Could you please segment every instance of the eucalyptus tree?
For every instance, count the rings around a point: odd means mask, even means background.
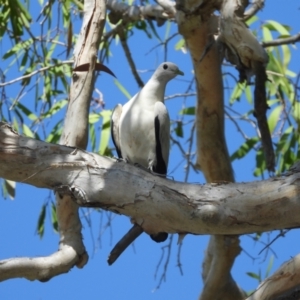
[[[4,195],[14,197],[15,181],[56,191],[56,203],[52,206],[53,224],[60,234],[59,250],[48,257],[22,257],[5,260],[0,263],[0,280],[21,277],[46,281],[59,274],[67,272],[74,266],[81,268],[88,262],[88,255],[82,240],[81,223],[78,213],[79,207],[95,207],[125,215],[150,235],[162,232],[177,234],[181,243],[187,234],[211,234],[203,264],[202,274],[204,286],[199,299],[246,299],[246,295],[231,276],[231,269],[240,250],[238,235],[299,227],[299,166],[294,164],[298,158],[298,125],[299,115],[297,95],[299,76],[289,69],[291,58],[290,45],[300,41],[299,35],[291,35],[289,28],[275,21],[268,21],[261,25],[260,38],[247,27],[256,20],[255,14],[264,6],[264,1],[254,1],[249,5],[248,1],[182,1],[158,0],[156,4],[143,4],[139,6],[117,1],[54,1],[41,4],[41,10],[32,16],[31,1],[6,1],[1,6],[0,34],[5,53],[1,56],[7,62],[6,69],[1,69],[1,107],[0,152],[2,187]],[[109,157],[114,153],[109,140],[110,110],[95,112],[91,106],[103,107],[102,95],[94,86],[99,70],[111,73],[109,66],[114,42],[119,41],[124,53],[121,60],[129,64],[132,75],[140,89],[144,85],[130,47],[130,38],[134,39],[142,31],[145,41],[155,36],[167,59],[172,51],[181,51],[180,63],[191,60],[193,75],[179,95],[184,103],[187,97],[194,97],[194,104],[179,111],[181,118],[172,123],[171,147],[179,149],[185,163],[183,183],[154,176],[144,170]],[[265,280],[248,299],[268,299],[279,295],[287,297],[295,292],[300,279],[297,255]],[[244,184],[235,183],[232,161],[246,158],[252,149],[256,152],[255,176],[261,176],[263,180]],[[231,120],[244,139],[240,147],[230,156],[225,135],[225,116]],[[201,170],[208,184],[204,186],[188,183],[189,174]],[[248,101],[252,106],[251,110],[240,113],[233,108],[237,100]],[[229,77],[234,78],[234,87],[229,98],[224,101],[224,87]],[[161,40],[159,30],[171,27],[176,28],[174,33]],[[42,236],[46,207],[44,205],[39,220],[39,232]],[[242,122],[247,122],[255,129],[251,137],[245,133]],[[32,88],[36,92],[28,105],[22,100]],[[21,73],[17,78],[7,79],[11,69]],[[119,81],[115,81],[116,85],[124,94],[129,94]],[[229,65],[235,67],[237,71],[224,74]],[[19,83],[17,95],[8,88]],[[101,124],[101,141],[96,134],[96,128]],[[50,130],[44,125],[53,117]],[[174,50],[168,46],[177,38]],[[89,142],[92,152],[84,151]],[[184,134],[187,143],[181,141]],[[66,106],[66,115],[61,116]]]

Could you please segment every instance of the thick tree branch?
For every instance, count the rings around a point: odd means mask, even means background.
[[[165,12],[170,16],[168,17],[175,17],[176,15],[175,2],[174,2],[170,0],[157,0],[157,2],[160,6],[164,8]]]
[[[25,278],[32,281],[35,280],[39,280],[43,282],[47,281],[54,276],[69,272],[70,270],[70,263],[72,266],[78,263],[77,254],[72,247],[67,247],[47,257],[38,257],[34,258],[22,257],[14,258],[0,261],[0,281],[16,278]]]
[[[252,295],[251,295],[245,300],[252,300],[271,299],[278,300],[283,299],[288,300],[299,299],[300,293],[300,253],[298,255],[286,262],[271,276],[263,281]]]
[[[224,105],[223,86],[221,68],[221,60],[216,42],[214,38],[217,26],[216,17],[207,17],[212,15],[209,9],[214,10],[214,6],[210,7],[209,5],[218,5],[217,1],[202,1],[203,10],[200,11],[202,21],[200,23],[199,12],[191,23],[191,16],[182,14],[189,9],[187,5],[182,11],[179,21],[179,32],[183,34],[192,57],[195,72],[197,87],[196,132],[197,140],[197,164],[204,174],[207,182],[216,182],[220,181],[233,182],[234,178],[225,138],[224,119]],[[203,270],[202,274],[204,285],[200,298],[201,300],[220,299],[224,300],[231,299],[241,299],[242,295],[237,285],[233,279],[230,273],[235,257],[239,253],[233,245],[239,244],[238,237],[229,238],[234,242],[226,246],[225,241],[228,239],[224,236],[212,236],[203,263]],[[231,252],[234,256],[229,256]]]
[[[77,201],[81,206],[98,207],[129,216],[148,233],[166,232],[173,233],[210,234],[243,234],[253,232],[263,232],[278,229],[300,227],[300,167],[298,166],[284,177],[278,177],[263,181],[246,183],[211,184],[205,185],[180,183],[155,176],[137,167],[78,149],[59,145],[51,144],[20,136],[14,132],[6,125],[2,125],[0,131],[0,177],[33,185],[37,187],[58,190],[63,186],[68,186],[73,196],[77,196]]]
[[[210,239],[205,258],[203,262],[203,280],[206,286],[201,295],[201,299],[216,299],[216,294],[214,291],[217,285],[219,291],[222,291],[222,295],[220,295],[218,299],[232,299],[233,295],[235,299],[239,299],[241,295],[245,296],[243,292],[239,288],[233,279],[229,272],[229,276],[224,276],[222,281],[218,276],[214,274],[227,274],[228,272],[233,266],[235,259],[239,254],[241,250],[239,243],[239,239],[237,236],[220,235],[216,236],[212,236]],[[220,259],[220,256],[226,257],[226,259]]]
[[[172,15],[172,9],[170,8],[166,10],[160,5],[144,5],[146,6],[129,5],[123,2],[119,2],[116,0],[107,0],[107,7],[110,11],[110,20],[113,24],[117,24],[118,21],[122,19],[123,22],[133,21],[137,21],[143,19],[148,19],[146,18],[154,19],[158,21],[160,25],[167,19],[174,19],[176,15]],[[165,1],[164,3],[168,6],[169,2]]]
[[[98,207],[129,216],[148,233],[160,232],[202,234],[240,234],[252,232],[260,232],[300,226],[300,163],[283,176],[259,182],[236,184],[211,184],[207,185],[185,184],[157,177],[139,168],[75,148],[52,144],[20,136],[6,124],[0,123],[0,177],[33,185],[37,187],[56,190],[59,195],[68,194],[81,205],[86,206]],[[72,247],[62,245],[60,251],[45,258],[16,258],[0,262],[0,280],[18,277],[24,277],[32,280],[37,279],[45,281],[54,276],[68,271],[70,262],[79,264],[76,253]],[[271,290],[276,291],[271,285],[281,286],[281,292],[288,292],[299,284],[299,267],[297,261],[291,261],[261,286],[251,299],[261,299],[261,289],[270,286]],[[235,237],[221,237],[210,242],[218,243],[212,247],[219,250],[226,245],[227,257],[231,257],[221,265],[217,265],[215,269],[229,268],[239,250]],[[224,284],[231,289],[237,287],[232,280]],[[209,255],[211,260],[210,264],[215,264],[214,256]],[[204,267],[204,272],[210,272],[210,268]]]

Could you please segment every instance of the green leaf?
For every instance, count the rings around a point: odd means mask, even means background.
[[[101,114],[97,113],[92,113],[90,114],[89,115],[89,124],[93,124],[97,123],[100,119],[101,118]]]
[[[182,122],[179,121],[175,123],[178,125],[175,127],[175,132],[178,137],[183,137],[183,129]]]
[[[4,179],[5,199],[7,194],[12,201],[15,197],[16,182]]]
[[[41,211],[40,212],[37,225],[37,229],[38,235],[39,235],[41,239],[42,238],[44,234],[45,224],[46,210],[47,206],[45,203],[42,207]]]
[[[247,275],[252,278],[257,279],[260,283],[261,279],[260,276],[258,274],[251,272],[246,272]]]
[[[31,129],[24,123],[22,124],[23,134],[28,137],[34,138],[35,136]]]
[[[57,43],[55,42],[59,41],[60,36],[58,34],[53,40],[53,41],[50,46],[50,47],[47,48],[47,50],[45,58],[45,62],[50,61],[50,60],[55,49],[57,45]]]
[[[28,57],[28,51],[25,51],[25,53],[22,59],[20,67],[20,71],[22,71],[26,66],[29,55]]]
[[[297,158],[298,154],[296,151],[296,147],[299,143],[298,139],[299,139],[297,130],[292,126],[289,126],[282,135],[279,141],[276,145],[276,152],[278,159],[278,173],[281,173],[287,170],[293,164],[294,164]]]
[[[58,233],[58,223],[57,218],[56,207],[54,203],[52,201],[51,206],[51,220],[53,228],[56,233]]]
[[[146,22],[144,20],[140,20],[140,21],[135,22],[135,27],[140,30],[146,30],[147,26]]]
[[[300,119],[300,103],[298,102],[294,102],[293,104],[293,108],[292,112],[294,117],[296,120],[297,121],[299,121]]]
[[[46,139],[46,142],[51,143],[58,143],[60,139],[62,132],[62,125],[63,121],[61,120],[59,120],[54,127]]]
[[[273,72],[276,74],[271,74],[272,77],[275,82],[282,79],[284,75],[284,72],[283,67],[281,63],[277,57],[275,57],[274,53],[269,53],[269,59],[268,70]],[[270,88],[272,88],[272,85],[271,87],[269,83],[268,86]],[[274,94],[274,93],[275,92],[271,93]]]
[[[282,24],[276,21],[272,20],[268,20],[264,23],[263,27],[265,27],[272,31],[277,31],[281,35],[290,36],[290,32],[291,28],[289,26],[285,25]]]
[[[147,19],[148,25],[149,23],[150,28],[152,31],[155,37],[162,43],[162,41],[158,33],[157,34],[156,26],[154,26],[153,21],[149,19]],[[151,34],[150,37],[151,39]]]
[[[273,39],[273,38],[272,34],[270,30],[267,26],[263,26],[262,29],[263,39],[265,42],[272,41]]]
[[[183,48],[184,46],[185,48],[185,41],[183,38],[179,40],[175,45],[175,50],[179,50]]]
[[[89,124],[89,137],[91,144],[91,150],[92,152],[96,152],[96,141],[97,143],[96,133],[95,126],[93,124]]]
[[[274,255],[271,255],[266,271],[265,276],[265,278],[269,277],[271,269],[272,269],[274,262]]]
[[[119,89],[125,96],[127,99],[131,99],[132,98],[130,94],[129,93],[120,82],[116,79],[114,79],[114,82],[115,84]]]
[[[261,149],[257,151],[256,156],[256,167],[253,174],[255,177],[259,177],[259,176],[263,177],[263,174],[266,169],[266,165],[264,157],[264,154],[262,150]]]
[[[277,152],[282,151],[283,153],[287,150],[289,146],[286,145],[289,137],[290,137],[293,131],[294,127],[293,126],[289,126],[282,135],[280,139],[276,149]]]
[[[32,44],[33,44],[33,40],[31,39],[29,39],[23,42],[19,43],[18,43],[14,46],[2,56],[4,60],[18,53],[19,52],[24,52],[24,49],[29,49]]]
[[[24,114],[32,121],[37,121],[38,119],[38,117],[30,110],[22,104],[19,101],[17,105],[17,106],[22,112]]]
[[[68,28],[69,27],[70,17],[70,11],[71,13],[70,6],[70,0],[65,0],[62,2],[63,6],[62,4],[63,20],[64,28]]]
[[[236,159],[240,159],[247,155],[253,148],[257,143],[259,140],[259,138],[258,137],[254,137],[249,139],[240,146],[240,148],[233,153],[230,158],[232,162]]]
[[[281,113],[283,109],[282,105],[278,105],[280,106],[275,107],[272,111],[269,117],[268,118],[268,124],[271,134],[275,130],[276,126],[278,123]]]
[[[286,76],[289,77],[294,78],[298,75],[296,73],[292,71],[287,69],[286,72]]]
[[[246,21],[247,26],[250,26],[251,25],[258,20],[258,17],[255,15],[251,17],[251,18]]]
[[[245,95],[247,100],[249,104],[252,104],[253,102],[253,94],[251,90],[251,88],[248,84],[245,89]]]
[[[66,100],[60,100],[52,105],[50,109],[45,113],[40,116],[44,119],[52,117],[61,110],[68,104],[68,101]]]
[[[108,147],[110,136],[110,123],[111,113],[113,113],[109,110],[105,110],[101,112],[101,116],[103,117],[103,120],[101,134],[101,138],[99,148],[99,153],[100,155],[104,155],[105,152]]]
[[[181,115],[195,115],[195,111],[196,111],[195,107],[188,107],[183,109],[178,113]]]
[[[245,86],[247,86],[243,83],[238,83],[235,87],[232,93],[229,101],[230,105],[232,105],[236,100],[240,100],[240,98],[245,89]]]
[[[285,45],[282,45],[281,48],[282,48],[283,58],[283,64],[286,69],[291,60],[291,52],[289,46]]]

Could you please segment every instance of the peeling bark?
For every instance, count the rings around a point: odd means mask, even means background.
[[[300,253],[298,255],[286,262],[271,276],[263,281],[252,295],[251,295],[245,300],[262,300],[260,299],[269,300],[278,300],[282,299],[289,300],[299,299],[300,293]]]

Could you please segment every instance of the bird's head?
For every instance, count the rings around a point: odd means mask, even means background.
[[[159,66],[153,75],[156,79],[167,82],[172,79],[178,75],[184,75],[184,73],[179,69],[177,65],[171,62],[164,62]]]

